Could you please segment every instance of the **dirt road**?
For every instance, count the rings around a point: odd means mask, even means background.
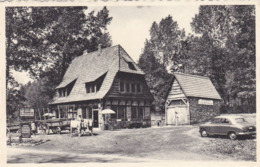
[[[40,150],[35,150],[23,148],[10,148],[10,146],[7,150],[8,158],[8,163],[75,163],[96,162],[152,162],[152,161],[156,162],[156,160],[141,158],[135,158],[117,155],[94,154],[82,154],[67,152],[59,152]]]
[[[229,139],[223,138],[201,138],[198,132],[198,128],[195,126],[187,126],[185,127],[166,127],[158,128],[136,129],[127,129],[115,131],[106,131],[96,132],[95,136],[70,137],[70,134],[52,135],[39,135],[35,137],[38,139],[50,140],[49,141],[40,145],[17,148],[9,147],[7,155],[8,163],[46,163],[50,162],[54,163],[81,162],[142,162],[165,161],[174,161],[178,160],[185,161],[229,161],[246,160],[255,161],[256,157],[255,148],[256,143],[255,140],[230,141]]]

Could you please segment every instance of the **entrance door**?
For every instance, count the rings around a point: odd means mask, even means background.
[[[93,127],[99,127],[98,116],[98,111],[93,111],[93,118],[94,122]]]
[[[167,124],[172,125],[179,125],[188,124],[188,111],[186,106],[177,106],[179,107],[174,107],[168,108],[167,113]]]
[[[178,120],[178,123],[176,124],[188,124],[188,111],[186,106],[181,106],[177,108],[176,107],[177,111],[178,116],[177,114],[178,118],[177,116]]]
[[[168,108],[167,113],[167,124],[171,125],[175,124],[175,113],[176,109],[174,108]]]

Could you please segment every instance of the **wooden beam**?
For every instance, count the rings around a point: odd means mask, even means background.
[[[69,105],[66,105],[66,119],[68,119],[68,113]]]
[[[191,125],[191,116],[189,108],[190,107],[189,100],[188,98],[187,100],[187,108],[189,115],[188,120],[189,118],[189,125]]]
[[[60,108],[58,104],[58,118],[60,118]]]
[[[187,99],[181,99],[186,105],[187,105]],[[186,100],[186,101],[185,102],[185,100]]]

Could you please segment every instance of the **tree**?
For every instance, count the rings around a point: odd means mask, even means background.
[[[66,70],[73,58],[82,54],[84,50],[91,51],[97,50],[98,44],[102,44],[102,47],[107,47],[111,45],[111,38],[106,27],[112,20],[106,7],[99,11],[96,15],[94,11],[86,14],[87,7],[8,7],[6,10],[6,50],[7,64],[6,69],[8,90],[10,86],[9,82],[12,78],[11,70],[21,71],[24,70],[30,72],[31,76],[37,79],[44,78],[50,82],[46,86],[50,92],[49,94],[50,98],[54,93],[54,89],[61,80]]]
[[[210,76],[221,95],[226,105],[230,106],[234,105],[239,106],[248,105],[251,110],[255,110],[255,11],[254,6],[249,6],[246,5],[242,6],[201,6],[198,13],[193,19],[191,24],[195,32],[201,35],[199,39],[201,42],[200,47],[194,48],[192,53],[196,59],[202,60],[206,64],[201,68],[204,69],[204,74]],[[195,63],[195,67],[199,69],[200,65]],[[212,71],[208,70],[210,65],[212,67]],[[208,53],[206,54],[200,54],[202,53]]]
[[[85,49],[89,52],[97,49],[98,44],[102,44],[103,48],[111,45],[111,39],[106,27],[112,20],[106,7],[105,7],[95,15],[94,11],[91,12],[86,16],[85,12],[88,7],[9,7],[6,11],[6,43],[7,65],[7,79],[9,76],[9,72],[13,69],[18,71],[25,70],[29,70],[33,76],[39,76],[46,65],[52,64],[57,61],[61,62],[61,78],[66,70],[67,65],[74,57],[82,54]]]
[[[50,97],[51,97],[55,94],[55,88],[61,81],[69,65],[74,58],[78,56],[82,55],[84,50],[87,50],[87,52],[91,52],[97,50],[100,43],[103,48],[111,46],[111,38],[108,32],[106,27],[110,23],[112,19],[109,15],[109,12],[105,6],[104,8],[95,15],[94,11],[90,12],[86,17],[81,9],[74,10],[74,8],[66,8],[62,9],[62,16],[63,20],[59,22],[52,27],[53,31],[47,35],[48,41],[53,48],[48,52],[51,54],[52,62],[45,70],[40,73],[40,77],[45,79],[49,81],[49,84],[44,87],[48,88]],[[75,18],[71,18],[72,14]]]
[[[151,37],[150,42],[152,45],[151,49],[152,49],[155,54],[156,58],[160,61],[169,72],[174,65],[179,63],[178,60],[180,57],[181,47],[181,43],[183,40],[185,36],[184,30],[180,30],[176,21],[173,21],[172,17],[169,14],[169,16],[161,20],[159,24],[155,22],[153,23],[151,28],[150,31],[150,35]]]
[[[40,11],[39,8],[23,7],[7,7],[6,10],[6,58],[7,62],[6,67],[7,83],[9,80],[11,70],[21,71],[24,70],[29,70],[32,72],[34,67],[38,67],[40,63],[42,64],[46,62],[47,57],[44,55],[47,55],[46,45],[42,45],[45,39],[45,28],[52,24],[55,19],[57,19],[58,15],[54,10],[48,12]]]
[[[27,106],[29,106],[33,108],[41,115],[41,114],[45,107],[46,108],[48,104],[51,99],[51,98],[48,94],[48,92],[46,92],[45,85],[47,85],[46,80],[42,79],[40,79],[40,80],[32,82],[27,88],[25,91],[25,95],[24,95],[26,99]],[[40,117],[41,119],[41,116]]]
[[[164,112],[164,106],[166,93],[169,87],[172,76],[169,72],[175,68],[175,70],[180,70],[175,67],[183,63],[185,52],[182,52],[182,47],[186,47],[185,38],[184,40],[185,35],[184,30],[179,30],[177,22],[173,21],[172,17],[169,16],[161,20],[159,24],[155,22],[151,25],[150,33],[151,39],[146,41],[145,46],[143,52],[140,57],[138,63],[140,67],[145,73],[145,77],[150,90],[154,97],[154,110],[157,112]]]
[[[161,64],[159,59],[155,57],[155,55],[152,48],[153,45],[147,41],[146,42],[145,47],[143,52],[139,59],[138,63],[140,67],[145,73],[145,78],[147,83],[154,98],[154,102],[152,106],[154,111],[159,112],[163,112],[164,110],[164,100],[168,86],[170,83],[171,76],[167,71],[163,64]]]

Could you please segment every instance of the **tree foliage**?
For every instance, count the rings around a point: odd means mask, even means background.
[[[109,15],[109,12],[106,7],[96,13],[93,11],[87,13],[87,7],[8,7],[6,10],[6,52],[7,66],[6,64],[7,83],[8,89],[14,89],[10,83],[13,78],[11,72],[12,70],[19,71],[29,71],[32,77],[40,81],[43,78],[48,81],[43,84],[44,89],[48,89],[48,96],[53,97],[55,88],[60,82],[66,70],[73,58],[82,54],[85,49],[89,52],[97,50],[99,43],[103,47],[111,46],[111,38],[107,30],[107,25],[109,25],[112,19]],[[7,100],[8,103],[11,100]]]
[[[195,34],[186,36],[183,30],[179,30],[177,23],[173,21],[170,16],[162,20],[159,24],[153,22],[150,32],[151,39],[146,41],[144,49],[139,60],[139,65],[145,72],[147,81],[155,98],[155,106],[160,106],[156,110],[163,111],[164,100],[167,89],[169,82],[169,76],[171,72],[176,71],[193,74],[207,76],[209,77],[223,99],[224,105],[228,109],[237,112],[255,112],[256,101],[255,58],[255,10],[254,6],[216,6],[200,6],[199,13],[195,15],[191,23],[192,28]]]
[[[195,67],[202,67],[204,71],[203,74],[210,76],[221,95],[224,101],[227,106],[249,106],[249,112],[255,111],[255,96],[256,98],[255,89],[255,22],[255,10],[254,6],[201,6],[198,13],[193,19],[191,24],[193,29],[196,33],[201,34],[200,40],[202,40],[200,52],[195,50],[191,52],[195,57],[200,54],[201,61],[212,66],[212,71],[208,70],[209,66],[208,65],[200,66],[198,62]],[[201,54],[209,51],[211,52],[207,54]],[[211,44],[211,47],[207,46]]]
[[[154,97],[154,110],[158,112],[164,111],[164,103],[167,90],[170,84],[171,76],[169,72],[181,63],[182,47],[184,42],[184,30],[180,30],[176,21],[173,21],[172,17],[169,16],[161,20],[159,24],[155,22],[152,25],[150,29],[150,40],[146,40],[145,47],[141,56],[138,63],[143,70],[146,74],[145,78],[152,93]]]

